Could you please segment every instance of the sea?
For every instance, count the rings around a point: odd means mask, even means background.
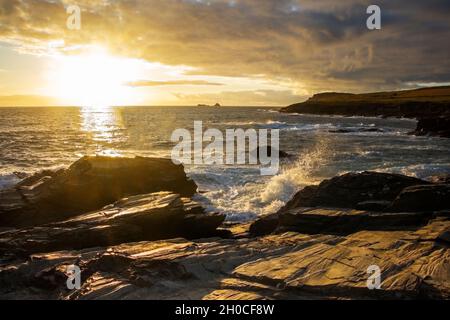
[[[426,179],[434,175],[450,172],[450,139],[435,137],[419,137],[407,134],[415,129],[416,119],[384,119],[380,118],[324,116],[279,113],[277,108],[249,107],[220,108],[196,107],[41,107],[14,108],[0,108],[0,189],[12,186],[25,176],[44,169],[54,169],[66,167],[84,155],[137,156],[170,158],[175,143],[170,140],[174,130],[184,128],[193,131],[194,121],[203,121],[204,129],[215,128],[224,131],[228,129],[280,129],[280,149],[292,155],[288,160],[283,160],[279,173],[274,176],[261,176],[259,167],[240,165],[185,165],[186,173],[198,184],[200,192],[195,198],[209,211],[226,213],[229,222],[245,222],[276,211],[304,186],[318,183],[325,179],[351,171],[371,171],[399,173]]]

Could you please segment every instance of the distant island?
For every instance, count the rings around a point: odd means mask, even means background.
[[[419,121],[417,129],[414,133],[418,135],[433,135],[445,137],[450,137],[450,86],[443,86],[411,90],[360,94],[330,92],[317,94],[304,102],[291,105],[280,110],[280,112],[323,115],[360,116],[379,117],[417,118]]]
[[[220,107],[222,106],[218,103],[217,103],[214,105],[200,104],[196,105],[199,107]]]

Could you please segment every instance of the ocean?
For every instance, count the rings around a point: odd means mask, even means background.
[[[244,107],[228,108],[186,107],[113,107],[109,108],[47,107],[27,108],[0,108],[0,188],[8,187],[19,181],[21,176],[45,169],[52,169],[67,166],[84,155],[170,157],[173,144],[170,140],[173,130],[181,128],[193,129],[194,121],[203,121],[204,128],[231,129],[280,129],[280,149],[292,155],[290,161],[283,161],[280,173],[275,176],[261,176],[258,167],[221,165],[217,166],[192,165],[186,166],[186,172],[199,186],[200,193],[196,198],[210,211],[226,212],[228,221],[248,221],[277,210],[305,185],[316,184],[323,180],[345,172],[370,170],[398,173],[424,178],[443,173],[450,173],[450,140],[436,137],[418,137],[407,134],[416,127],[416,121],[409,119],[392,119],[284,114],[273,108]]]

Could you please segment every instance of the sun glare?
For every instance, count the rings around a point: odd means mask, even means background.
[[[132,88],[128,87],[125,83],[137,80],[137,68],[136,63],[132,60],[112,56],[102,49],[96,49],[89,53],[76,56],[65,56],[59,57],[57,67],[52,75],[53,81],[52,87],[56,96],[63,101],[68,104],[89,107],[100,107],[133,104]]]

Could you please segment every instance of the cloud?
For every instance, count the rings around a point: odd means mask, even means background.
[[[187,80],[165,81],[157,81],[145,80],[141,80],[139,81],[135,81],[126,83],[127,86],[134,87],[142,87],[165,86],[183,86],[187,85],[192,86],[220,86],[224,84],[211,82],[200,80]]]
[[[366,7],[372,3],[368,0],[324,1],[306,0],[90,0],[77,0],[82,10],[82,27],[80,31],[67,30],[65,26],[67,16],[63,7],[72,1],[44,0],[0,0],[0,39],[16,46],[17,50],[38,54],[94,43],[104,44],[117,54],[144,59],[169,65],[187,65],[196,68],[191,73],[209,75],[249,77],[256,76],[296,83],[304,89],[312,92],[328,90],[362,91],[401,88],[412,82],[450,82],[450,2],[446,0],[402,0],[394,1],[380,0],[376,3],[382,8],[382,30],[370,31],[366,28]],[[64,39],[64,46],[58,47],[48,45]]]

